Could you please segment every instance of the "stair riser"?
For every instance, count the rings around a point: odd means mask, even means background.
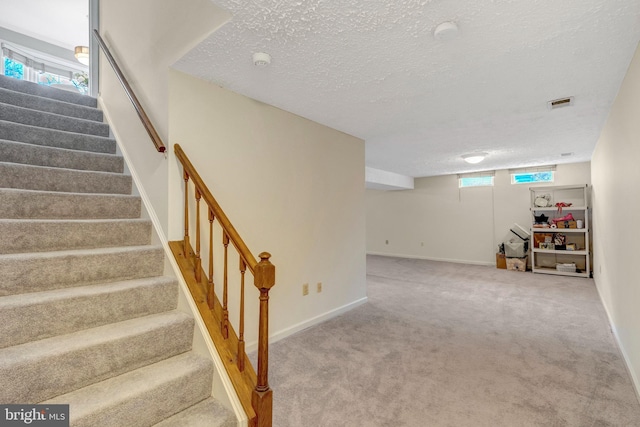
[[[146,367],[64,395],[59,396],[43,403],[50,404],[67,403],[71,408],[70,418],[72,426],[99,426],[104,427],[119,426],[151,426],[168,417],[209,397],[211,393],[211,378],[213,374],[212,364],[209,359],[188,352]],[[214,420],[208,426],[216,425]],[[186,424],[173,424],[181,427]]]
[[[140,426],[146,425],[151,426],[176,413],[210,396],[211,392],[211,380],[213,373],[211,368],[207,369],[203,368],[166,383],[148,392],[122,402],[118,405],[79,419],[73,417],[73,411],[70,416],[73,427],[93,427],[98,426],[105,427]]]
[[[88,151],[100,153],[115,154],[116,150],[116,143],[113,139],[97,136],[82,134],[26,125],[3,120],[0,120],[0,139],[22,142],[31,144],[76,150]]]
[[[110,250],[94,250],[71,252],[23,254],[0,255],[0,296],[43,291],[113,281],[159,276],[163,271],[164,254],[161,247],[136,247]]]
[[[60,343],[47,340],[38,342],[44,347],[49,343],[52,347],[50,352],[26,354],[21,358],[13,357],[11,361],[0,362],[0,377],[8,387],[0,391],[0,401],[8,403],[27,403],[38,402],[142,367],[190,350],[193,330],[193,319],[185,316],[178,321],[166,322],[160,325],[150,323],[147,329],[128,332],[117,339],[90,339],[84,343],[71,343],[70,347],[61,348]],[[22,349],[21,347],[12,347],[4,350],[14,352]],[[30,343],[24,346],[35,345]]]
[[[0,218],[20,219],[102,219],[139,218],[141,213],[141,201],[139,197],[116,195],[77,194],[67,193],[42,192],[0,188]]]
[[[29,221],[10,221],[0,220],[0,254],[53,251],[123,246],[138,246],[149,244],[151,240],[151,223],[147,221],[134,220],[128,221],[81,222]]]
[[[0,103],[0,116],[3,120],[33,126],[64,131],[105,137],[109,137],[109,126],[104,123],[69,117],[52,113],[39,111],[20,107],[9,104]]]
[[[174,427],[179,426],[202,427],[237,427],[238,422],[231,412],[214,399],[209,398],[155,425],[154,427]]]
[[[131,176],[126,175],[64,169],[48,168],[8,163],[0,163],[0,187],[31,190],[82,193],[127,194],[131,194],[132,186]]]
[[[151,279],[96,285],[55,291],[5,297],[0,298],[0,348],[12,346],[113,323],[175,309],[178,295],[177,281],[168,278],[155,278]]]
[[[124,169],[124,165],[123,158],[115,155],[73,150],[61,149],[5,140],[0,140],[0,159],[4,162],[61,168],[118,173],[122,173]]]
[[[15,91],[43,97],[71,103],[95,108],[97,105],[97,100],[94,98],[58,89],[46,87],[32,82],[21,81],[16,79],[0,76],[0,87]]]
[[[93,108],[50,99],[46,98],[13,91],[8,89],[0,88],[0,102],[17,106],[45,112],[49,112],[66,116],[101,122],[103,121],[103,114],[100,110]]]

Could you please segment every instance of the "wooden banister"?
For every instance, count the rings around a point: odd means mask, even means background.
[[[251,273],[255,273],[255,268],[258,263],[256,259],[251,253],[246,245],[228,218],[204,183],[192,164],[182,149],[179,144],[175,144],[174,149],[176,156],[182,164],[184,169],[201,193],[202,197],[210,208],[213,214],[227,234],[230,240],[242,258],[246,263]]]
[[[213,341],[220,354],[249,420],[249,427],[272,427],[272,392],[268,383],[268,315],[269,290],[275,285],[275,267],[270,261],[271,254],[265,252],[259,253],[260,262],[254,257],[209,190],[179,144],[174,144],[174,150],[177,158],[183,166],[183,177],[185,185],[184,211],[185,215],[183,240],[170,242],[170,246]],[[253,274],[255,286],[259,292],[258,342],[257,375],[245,351],[245,285],[245,275],[247,269]],[[232,287],[229,281],[228,248],[230,242],[236,250],[239,258],[238,270],[240,278],[239,287],[235,289],[240,292],[239,321],[239,335],[235,331],[229,320],[228,295]],[[213,223],[217,220],[222,231],[223,257],[221,300],[216,296],[213,275],[214,270]],[[205,242],[209,241],[208,272],[208,279],[203,269],[200,249],[200,203],[201,199],[207,205],[208,237]],[[189,235],[189,182],[195,187],[195,213],[190,214],[195,216],[195,250],[191,246]]]
[[[271,254],[264,252],[260,253],[258,262],[213,196],[179,144],[175,144],[175,153],[183,168],[183,178],[185,186],[184,205],[184,240],[169,243],[197,307],[214,342],[249,420],[249,427],[272,427],[272,392],[268,383],[268,311],[269,291],[275,284],[275,267],[270,261]],[[244,294],[245,273],[247,269],[253,274],[255,287],[259,290],[258,351],[257,359],[258,369],[257,375],[245,351],[244,333],[245,329],[245,313]],[[166,148],[121,70],[97,30],[94,30],[94,35],[135,109],[158,152],[165,152]],[[229,319],[228,306],[228,261],[227,250],[230,241],[238,253],[240,281],[239,336],[235,333]],[[223,305],[216,296],[213,275],[213,224],[216,219],[221,228],[224,248]],[[203,272],[201,250],[200,203],[202,199],[207,206],[209,238],[208,277]],[[189,181],[195,186],[195,251],[191,246],[189,231]]]
[[[152,123],[138,99],[123,73],[99,33],[97,29],[93,30],[94,35],[106,58],[112,67],[117,77],[124,89],[126,94],[132,103],[142,123],[150,137],[158,152],[164,153],[167,150],[165,146]]]

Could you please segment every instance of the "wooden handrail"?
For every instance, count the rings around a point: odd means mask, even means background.
[[[264,252],[259,254],[260,261],[256,260],[207,187],[179,144],[174,144],[174,150],[177,158],[183,166],[183,177],[185,185],[184,210],[184,239],[180,241],[170,242],[170,247],[179,265],[186,282],[213,341],[221,355],[223,362],[249,420],[249,427],[272,427],[272,392],[268,383],[268,313],[269,291],[275,284],[275,267],[270,261],[271,254]],[[245,304],[244,291],[245,273],[247,269],[253,274],[255,286],[260,293],[259,300],[257,375],[245,352],[244,334],[245,330]],[[238,253],[240,281],[239,334],[235,332],[229,320],[228,293],[230,288],[228,270],[228,248],[230,242]],[[213,276],[214,251],[213,242],[213,222],[217,219],[222,230],[223,258],[222,291],[222,302],[215,291]],[[201,252],[200,202],[202,198],[208,210],[209,234],[208,278],[203,270]],[[195,236],[189,236],[189,183],[191,179],[195,188]],[[195,250],[191,245],[191,239],[195,240]]]
[[[242,258],[246,262],[251,273],[255,273],[255,268],[258,262],[249,250],[241,237],[211,193],[184,152],[179,144],[175,144],[174,149],[176,156],[183,165],[184,170],[193,181],[213,213],[213,214],[227,234],[229,238]]]
[[[93,29],[94,36],[105,55],[105,56],[112,67],[125,92],[132,103],[142,123],[150,137],[158,152],[164,153],[167,150],[165,146],[145,111],[123,73],[99,33],[97,29]]]

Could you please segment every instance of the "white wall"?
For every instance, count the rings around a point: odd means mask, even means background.
[[[457,175],[450,175],[415,179],[415,190],[389,191],[367,190],[367,253],[490,265],[495,264],[495,255],[498,243],[502,242],[510,227],[516,222],[528,230],[530,222],[530,206],[529,185],[511,185],[508,170],[500,170],[495,173],[494,187],[480,187],[459,189]],[[590,184],[590,163],[557,165],[554,185]]]
[[[180,144],[254,255],[264,251],[270,252],[276,268],[276,285],[271,292],[270,309],[270,332],[277,339],[362,302],[366,299],[364,181],[364,141],[176,71],[172,71],[170,77],[170,142]],[[183,191],[182,170],[175,158],[170,158],[170,189],[170,239],[179,240],[183,235]],[[250,276],[247,298],[247,344],[253,344],[256,338],[257,296]],[[220,290],[222,268],[220,244],[220,233],[216,230],[215,273]],[[237,257],[228,266],[235,275],[229,279],[234,289],[230,304],[233,309],[237,300]],[[309,296],[302,296],[302,283],[310,283]],[[323,293],[315,293],[316,282],[323,282]],[[237,327],[237,313],[232,312],[230,318]],[[203,247],[203,259],[209,259]],[[193,228],[189,235],[194,242]]]
[[[597,144],[592,159],[594,239],[594,275],[597,286],[623,353],[632,374],[637,391],[640,390],[640,284],[638,265],[640,257],[640,230],[637,226],[640,216],[640,168],[638,164],[640,157],[640,48],[636,52]]]
[[[109,0],[100,2],[100,32],[165,144],[168,139],[168,68],[198,43],[230,18],[229,14],[216,6],[209,0],[184,0],[179,2],[170,0]],[[165,157],[157,152],[105,58],[101,55],[100,74],[100,94],[104,110],[128,157],[140,178],[165,234],[168,228],[168,163]]]

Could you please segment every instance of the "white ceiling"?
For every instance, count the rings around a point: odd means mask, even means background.
[[[212,0],[233,14],[233,19],[180,60],[175,68],[366,140],[366,166],[413,177],[589,160],[601,129],[640,38],[640,0],[395,0],[391,1],[355,0]],[[68,48],[88,43],[87,18],[88,0],[0,0],[0,26]],[[458,37],[447,42],[433,38],[434,27],[445,21],[455,21],[459,27]],[[552,111],[547,109],[546,101],[567,96],[575,96],[575,106]],[[460,155],[476,151],[489,152],[488,159],[477,165],[464,164]],[[263,69],[252,65],[252,52],[270,52],[273,64]]]
[[[88,16],[88,0],[0,0],[0,26],[71,50],[76,46],[81,45],[88,46],[89,35]]]
[[[366,140],[366,166],[415,177],[522,166],[588,161],[640,37],[640,0],[350,0],[212,0],[233,14],[233,19],[180,60],[175,68]],[[445,42],[433,38],[434,28],[443,21],[455,21],[459,27],[458,38]],[[575,106],[549,111],[546,101],[567,96],[575,96]],[[273,63],[266,69],[252,65],[252,53],[260,50],[271,54]],[[481,150],[490,154],[480,165],[466,165],[460,155]],[[561,158],[561,152],[574,154]]]

